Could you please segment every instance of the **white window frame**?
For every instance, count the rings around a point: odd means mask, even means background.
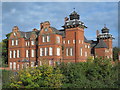
[[[60,37],[58,35],[56,38],[57,43],[60,43]]]
[[[12,46],[14,46],[14,40],[12,40]]]
[[[42,36],[42,42],[45,42],[45,36]]]
[[[43,55],[47,56],[47,48],[43,48],[45,49],[45,54]]]
[[[75,44],[75,40],[73,40],[73,44]]]
[[[53,48],[51,47],[49,47],[49,56],[52,56],[53,54]]]
[[[50,42],[50,36],[47,36],[47,42]]]
[[[85,50],[85,57],[87,57],[87,52]]]
[[[82,46],[80,49],[80,56],[82,56]]]
[[[73,48],[70,48],[70,56],[73,56]]]
[[[40,48],[40,56],[43,56],[43,53],[42,55],[43,48]]]
[[[10,58],[12,58],[12,51],[10,51]]]
[[[26,50],[26,55],[27,59],[29,57],[28,53],[29,55],[29,50]]]
[[[16,40],[16,45],[18,45],[18,40]]]
[[[27,47],[28,44],[27,41],[25,42]]]
[[[16,70],[16,62],[13,62],[13,69]]]
[[[13,58],[16,58],[16,50],[14,50],[13,53]]]
[[[57,51],[57,56],[60,56],[60,48],[58,46]]]
[[[90,48],[90,45],[88,45],[88,48]]]
[[[79,43],[81,43],[81,40],[79,40]]]
[[[70,44],[70,40],[68,40],[68,44]]]
[[[66,48],[66,56],[68,56],[68,48]]]
[[[34,45],[35,43],[33,39],[31,42],[31,45]]]
[[[20,50],[17,50],[17,58],[21,57],[20,56]]]
[[[12,63],[11,61],[9,65],[11,66],[9,66],[12,71]]]
[[[65,44],[65,40],[63,40],[63,44]]]
[[[31,57],[35,57],[35,50],[33,48],[31,51]]]

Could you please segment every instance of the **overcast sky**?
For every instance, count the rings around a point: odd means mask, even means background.
[[[75,10],[79,15],[80,13],[80,20],[83,21],[88,28],[86,29],[85,30],[85,35],[88,40],[96,40],[96,30],[100,30],[104,27],[104,23],[110,29],[110,33],[115,37],[115,40],[113,40],[113,46],[118,46],[118,3],[116,2],[76,2],[3,2],[2,5],[2,38],[4,39],[6,34],[11,32],[13,26],[17,25],[21,31],[30,31],[34,28],[40,29],[40,23],[46,21],[50,21],[51,25],[52,26],[58,29],[58,30],[63,28],[61,26],[65,25],[64,24],[64,17],[68,16],[69,18],[70,13],[74,12],[73,11],[73,8],[75,8]]]

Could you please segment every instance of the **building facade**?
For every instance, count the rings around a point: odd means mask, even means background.
[[[17,70],[28,67],[33,67],[36,65],[42,65],[45,63],[49,64],[50,65],[55,65],[56,63],[67,62],[84,62],[86,61],[88,57],[93,56],[91,57],[96,57],[111,58],[112,60],[112,41],[113,37],[112,36],[109,32],[109,30],[105,25],[103,29],[102,28],[102,33],[99,33],[97,30],[97,41],[89,40],[87,40],[84,34],[84,29],[87,28],[84,23],[80,20],[80,17],[78,13],[74,11],[69,15],[69,19],[68,17],[65,17],[64,22],[63,29],[59,30],[51,26],[49,21],[47,21],[40,23],[40,28],[39,30],[35,29],[29,32],[26,32],[20,31],[18,27],[16,26],[13,27],[12,32],[9,38],[8,49],[8,60],[9,68],[12,70]]]

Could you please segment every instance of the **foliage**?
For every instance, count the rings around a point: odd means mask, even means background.
[[[31,68],[25,69],[18,72],[18,73],[19,74],[14,77],[12,77],[10,85],[11,88],[36,88],[40,87],[38,88],[42,87],[40,88],[49,87],[57,88],[61,87],[62,83],[61,81],[63,77],[63,75],[61,74],[59,69],[57,68],[53,68],[52,66],[44,65],[43,66]]]
[[[31,68],[29,68],[19,71],[17,75],[11,77],[11,83],[8,85],[12,88],[49,88],[119,88],[120,86],[120,82],[118,78],[118,75],[120,75],[120,72],[118,72],[120,69],[120,65],[118,65],[118,62],[114,62],[114,63],[109,59],[95,58],[94,60],[91,58],[90,58],[89,57],[87,62],[71,63],[62,63],[53,67],[45,64],[42,66]],[[89,60],[91,59],[93,60]]]
[[[1,75],[2,73],[2,84],[3,88],[8,88],[9,86],[10,80],[10,76],[13,76],[14,74],[12,71],[8,70],[0,70],[2,71]]]
[[[72,88],[70,87],[75,88],[117,88],[119,85],[118,77],[117,76],[118,74],[117,69],[118,71],[117,66],[117,64],[112,64],[111,60],[109,59],[95,58],[95,60],[92,60],[92,62],[88,60],[88,62],[73,63],[69,63],[67,64],[63,63],[59,66],[61,71],[63,72],[61,73],[65,75],[64,83],[63,81],[63,87]]]
[[[120,48],[114,47],[113,50],[113,60],[116,61],[118,60],[118,53],[120,52]]]
[[[2,60],[0,60],[2,63],[3,68],[4,67],[8,66],[6,65],[8,62],[8,39],[11,33],[9,33],[6,35],[6,39],[3,39],[1,43],[0,44],[1,48],[0,46],[0,52],[2,55]]]

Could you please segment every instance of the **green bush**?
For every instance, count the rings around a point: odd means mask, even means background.
[[[12,77],[10,85],[11,88],[39,88],[37,87],[42,88],[47,87],[52,88],[50,87],[54,88],[58,88],[61,87],[62,83],[61,80],[62,82],[63,75],[61,74],[59,69],[57,68],[51,67],[53,66],[44,65],[39,67],[29,68],[25,69],[18,72],[18,75],[17,75],[13,77]]]

